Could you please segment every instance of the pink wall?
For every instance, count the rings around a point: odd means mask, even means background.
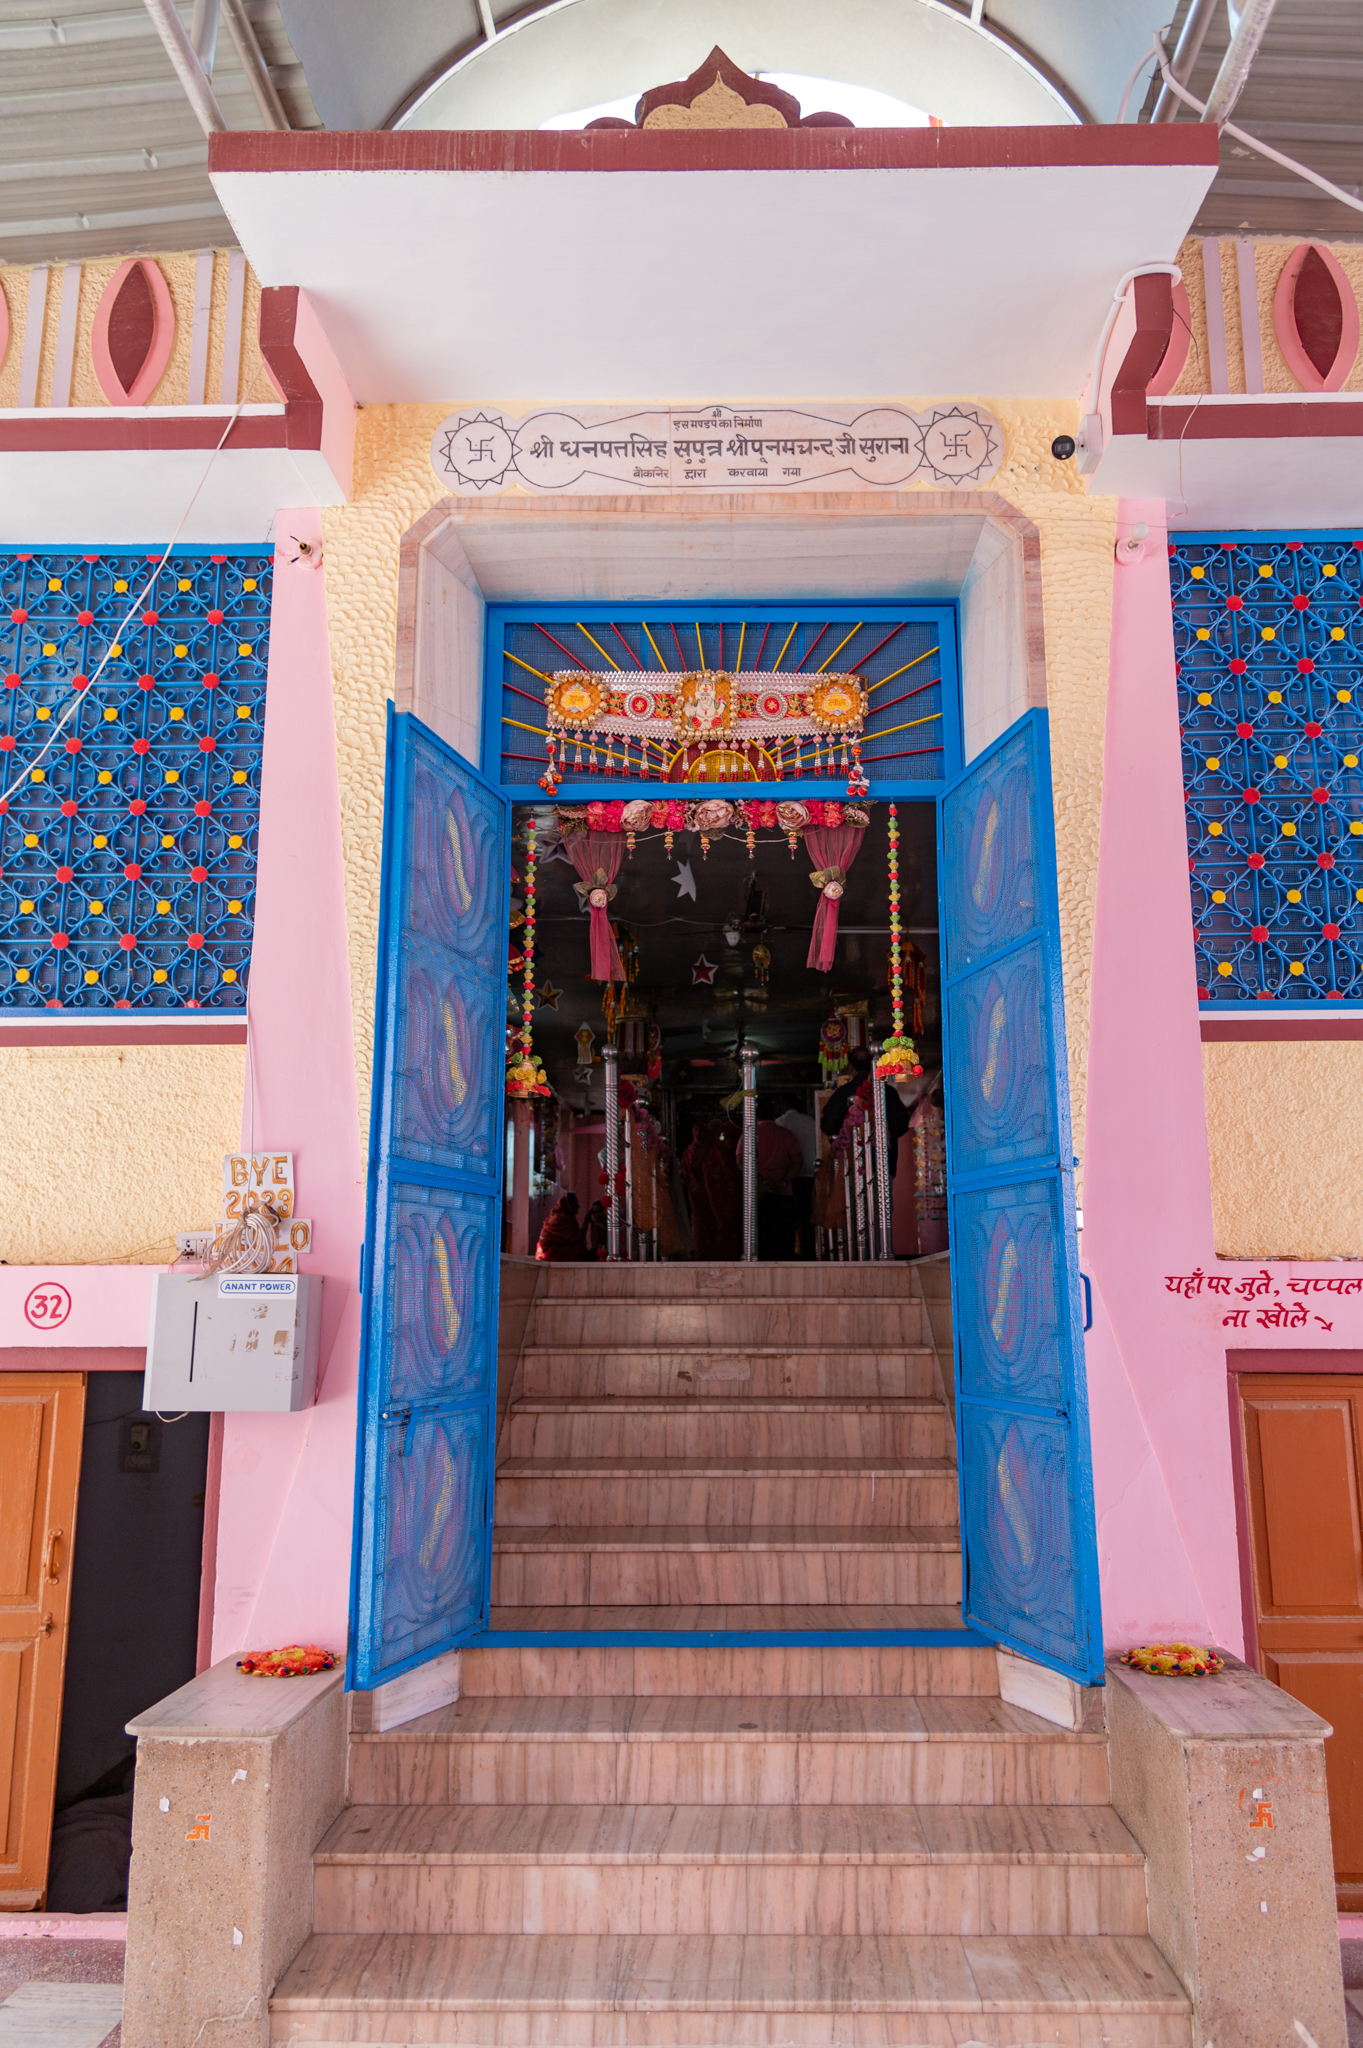
[[[1269,1370],[1275,1349],[1354,1349],[1363,1343],[1363,1298],[1294,1295],[1288,1277],[1340,1277],[1339,1265],[1218,1261],[1214,1250],[1199,1026],[1188,883],[1164,505],[1123,501],[1118,526],[1123,539],[1140,519],[1151,527],[1142,560],[1116,569],[1094,952],[1081,1262],[1093,1282],[1094,1324],[1086,1343],[1105,1639],[1111,1646],[1178,1636],[1243,1650],[1241,1587],[1226,1358],[1227,1348],[1262,1351]],[[1237,1294],[1263,1270],[1269,1275],[1267,1305],[1304,1303],[1311,1316],[1305,1329],[1281,1332],[1256,1326],[1262,1297]],[[1170,1292],[1165,1277],[1199,1270],[1228,1280],[1230,1294]],[[1248,1329],[1226,1329],[1223,1317],[1249,1308]]]
[[[212,1644],[214,1660],[239,1650],[304,1640],[342,1651],[346,1643],[360,1318],[357,1286],[364,1204],[352,1036],[338,785],[324,577],[318,568],[291,565],[294,538],[322,542],[315,509],[279,511],[265,729],[258,890],[250,991],[250,1062],[254,1072],[254,1113],[249,1072],[242,1144],[268,1146],[293,1151],[299,1212],[314,1222],[314,1249],[307,1266],[325,1277],[319,1396],[312,1410],[296,1415],[229,1415],[224,1420]]]

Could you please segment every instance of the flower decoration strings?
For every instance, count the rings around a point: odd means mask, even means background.
[[[922,1075],[913,1040],[905,1034],[902,931],[900,907],[899,854],[899,833],[896,804],[888,806],[888,848],[887,861],[890,920],[890,950],[889,973],[892,1008],[892,1033],[883,1043],[877,1065],[877,1075],[892,1080]]]
[[[1224,1669],[1224,1660],[1214,1649],[1198,1647],[1183,1643],[1168,1643],[1142,1646],[1124,1652],[1121,1662],[1154,1675],[1179,1675],[1200,1676],[1215,1675]]]

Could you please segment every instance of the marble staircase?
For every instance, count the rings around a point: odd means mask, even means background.
[[[384,1733],[352,1734],[348,1806],[315,1852],[314,1934],[276,1989],[270,2017],[274,2042],[459,2043],[469,2048],[1016,2048],[1190,2048],[1191,2008],[1148,1933],[1144,1857],[1111,1808],[1104,1732],[1063,1730],[1001,1700],[995,1651],[961,1624],[953,1429],[913,1268],[655,1266],[551,1269],[537,1304],[499,1448],[492,1630],[462,1654],[458,1704]]]

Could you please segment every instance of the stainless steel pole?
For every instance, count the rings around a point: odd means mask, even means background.
[[[618,1046],[608,1042],[602,1049],[605,1083],[605,1147],[608,1203],[606,1209],[608,1262],[618,1262],[620,1257],[620,1192],[617,1186],[619,1167],[619,1127]]]
[[[851,1172],[853,1240],[848,1256],[857,1261],[865,1260],[863,1200],[863,1180],[860,1127],[853,1129],[849,1158]]]
[[[758,1259],[757,1192],[757,1127],[756,1070],[760,1055],[758,1047],[745,1044],[738,1049],[743,1081],[743,1156],[744,1262],[754,1262]]]
[[[886,1084],[875,1071],[882,1047],[872,1045],[872,1090],[875,1151],[875,1188],[880,1240],[879,1255],[882,1260],[893,1259],[891,1184],[891,1168],[885,1095]]]

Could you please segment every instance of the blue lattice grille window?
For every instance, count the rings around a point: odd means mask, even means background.
[[[0,917],[0,1008],[244,1010],[252,939],[272,560],[269,555],[180,549],[158,571],[159,552],[107,550],[0,555],[0,787]],[[47,752],[42,751],[75,691],[80,705]],[[119,642],[116,632],[155,569],[154,579]],[[88,681],[112,641],[115,652],[93,685]]]
[[[1219,541],[1202,535],[1169,547],[1182,736],[1189,861],[1201,1001],[1216,1004],[1276,1001],[1306,1004],[1363,1000],[1363,540],[1336,534],[1298,539],[1244,535]]]

